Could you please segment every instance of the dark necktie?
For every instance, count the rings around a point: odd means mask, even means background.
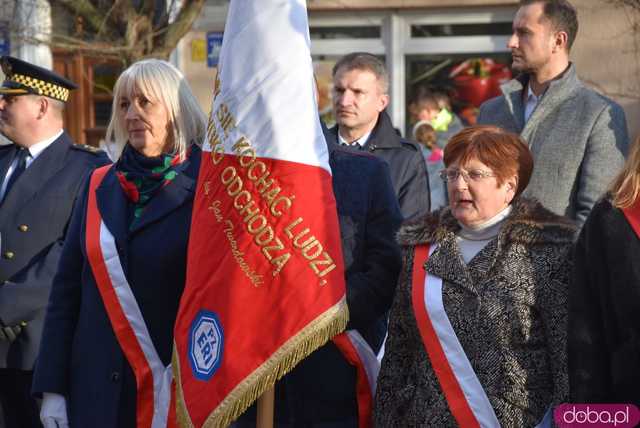
[[[13,172],[9,178],[5,191],[4,196],[6,199],[13,185],[26,168],[26,162],[30,152],[26,149],[20,148],[16,156],[17,162],[16,167]]]

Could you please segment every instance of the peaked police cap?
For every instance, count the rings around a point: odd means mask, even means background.
[[[74,83],[51,71],[16,58],[9,56],[4,56],[0,59],[0,63],[5,79],[0,88],[0,95],[4,94],[11,95],[18,95],[33,94],[46,96],[64,102],[68,101],[70,90],[78,88]]]

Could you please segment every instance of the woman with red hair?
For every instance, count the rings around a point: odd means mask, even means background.
[[[379,378],[375,407],[376,426],[499,426],[532,427],[550,421],[552,407],[566,400],[568,393],[566,356],[567,287],[570,269],[568,256],[576,229],[571,222],[550,212],[537,202],[521,196],[531,176],[534,162],[527,146],[517,135],[492,126],[478,126],[465,129],[454,136],[444,150],[445,169],[440,174],[447,186],[450,205],[400,229],[398,239],[403,248],[404,263],[390,316],[388,340]]]

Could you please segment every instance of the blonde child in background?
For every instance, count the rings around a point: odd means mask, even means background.
[[[435,210],[447,204],[447,199],[445,185],[439,175],[440,170],[444,169],[443,156],[443,150],[437,145],[438,135],[429,121],[421,120],[414,125],[413,132],[414,139],[420,144],[426,164],[428,173],[430,186],[431,210]]]

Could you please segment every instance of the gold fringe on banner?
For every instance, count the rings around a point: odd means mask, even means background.
[[[223,428],[228,426],[236,419],[261,395],[301,361],[314,351],[345,330],[349,317],[345,296],[338,303],[315,319],[296,335],[288,340],[265,362],[236,386],[208,417],[202,427],[207,428]],[[188,412],[180,380],[180,368],[174,344],[173,363],[174,379],[176,379],[176,412],[179,426],[183,428],[195,428]]]
[[[177,352],[177,346],[174,340],[172,359],[172,369],[175,388],[175,397],[176,401],[174,404],[176,407],[176,417],[179,428],[195,428],[186,407],[184,399],[184,393],[182,386],[180,372],[180,361]]]

